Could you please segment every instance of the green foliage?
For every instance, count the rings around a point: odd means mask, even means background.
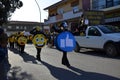
[[[23,5],[22,1],[18,0],[0,0],[0,25],[3,25],[1,24],[6,23],[11,16],[11,13],[14,13],[15,10],[18,9],[23,6]]]

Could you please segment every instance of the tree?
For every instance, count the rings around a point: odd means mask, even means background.
[[[21,8],[23,5],[22,1],[18,0],[0,0],[0,25],[2,25],[2,24],[7,22],[10,17],[11,17],[12,13],[14,13],[15,10]]]

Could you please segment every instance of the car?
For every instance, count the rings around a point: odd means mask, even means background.
[[[106,25],[97,25],[95,26],[88,26],[85,31],[81,32],[81,35],[79,36],[75,36],[76,42],[76,48],[74,50],[77,52],[79,52],[81,48],[85,48],[96,49],[104,50],[108,56],[113,57],[117,56],[120,52],[120,27],[116,26]]]

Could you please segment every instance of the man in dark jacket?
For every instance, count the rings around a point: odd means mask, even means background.
[[[9,59],[7,58],[8,56],[8,52],[7,45],[8,37],[6,33],[5,33],[3,29],[0,28],[0,80],[7,80],[6,73],[6,68],[5,63],[6,65],[6,59]]]

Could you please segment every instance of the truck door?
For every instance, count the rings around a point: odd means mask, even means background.
[[[103,40],[101,36],[102,36],[102,35],[99,30],[95,27],[90,27],[88,30],[87,37],[86,35],[86,39],[87,43],[86,41],[87,47],[94,48],[101,48],[101,47]]]

